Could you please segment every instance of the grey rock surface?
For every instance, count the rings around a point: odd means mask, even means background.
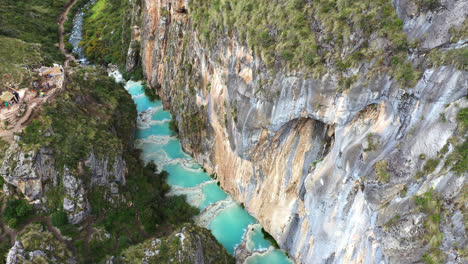
[[[306,77],[300,70],[290,72],[280,68],[273,73],[266,68],[265,63],[234,36],[222,36],[208,48],[198,41],[199,32],[190,24],[190,15],[176,13],[177,8],[189,6],[188,1],[144,1],[142,25],[142,59],[144,72],[148,82],[162,97],[165,107],[170,109],[178,124],[183,148],[210,172],[216,172],[222,187],[247,209],[298,263],[419,263],[428,247],[420,238],[427,215],[414,210],[413,197],[433,189],[440,194],[450,216],[439,226],[446,238],[440,248],[444,253],[457,251],[450,243],[455,239],[462,248],[468,243],[464,229],[456,231],[450,225],[459,225],[455,200],[460,198],[467,183],[467,174],[457,175],[443,167],[444,161],[456,149],[449,139],[463,140],[456,116],[460,109],[467,107],[468,72],[459,70],[449,65],[424,69],[423,75],[414,88],[403,87],[391,76],[384,73],[370,78],[363,77],[376,66],[374,61],[364,62],[349,71],[360,72],[360,77],[346,91],[341,89],[336,75],[330,72],[319,78]],[[410,42],[419,40],[421,54],[408,54],[415,65],[424,59],[424,52],[434,48],[461,48],[465,46],[450,44],[449,28],[461,26],[468,13],[467,0],[441,0],[442,8],[430,11],[420,11],[416,1],[394,0],[394,6]],[[415,176],[430,159],[442,159],[433,171],[416,180]],[[383,161],[389,176],[388,182],[382,182],[377,175],[376,164]],[[195,115],[203,125],[197,133],[190,131]],[[401,218],[391,229],[384,227],[397,213]],[[459,253],[449,253],[446,261],[460,260]],[[448,151],[442,155],[441,149],[448,145]]]

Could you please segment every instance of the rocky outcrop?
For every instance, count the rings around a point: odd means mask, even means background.
[[[36,151],[30,151],[28,152],[22,151],[18,144],[19,137],[12,144],[6,151],[0,169],[0,175],[4,178],[6,182],[17,187],[25,196],[29,201],[37,200],[43,197],[44,193],[42,182],[49,183],[51,188],[57,186],[59,174],[56,168],[54,158],[51,150],[46,148],[42,148]]]
[[[192,263],[196,264],[211,263],[234,263],[234,258],[228,254],[226,250],[216,240],[209,230],[203,228],[192,224],[185,224],[184,226],[175,231],[168,238],[155,239],[151,239],[137,245],[124,250],[122,256],[118,258],[118,262],[115,257],[108,259],[107,263],[166,263],[170,262],[177,263]]]
[[[141,32],[140,28],[141,22],[140,20],[141,16],[141,6],[139,0],[131,0],[130,6],[133,7],[129,10],[131,33],[131,37],[128,49],[126,56],[126,63],[125,68],[127,72],[132,72],[137,67],[140,62],[139,60],[140,56],[140,36]]]
[[[458,215],[463,213],[457,204],[466,185],[466,173],[458,175],[443,165],[464,136],[456,117],[459,110],[467,106],[468,73],[449,66],[424,69],[422,77],[413,88],[401,86],[390,74],[368,75],[376,66],[375,61],[364,61],[348,70],[361,76],[343,90],[337,75],[331,71],[318,78],[312,78],[300,70],[268,69],[263,61],[233,34],[217,39],[208,47],[198,41],[200,33],[192,26],[188,1],[160,0],[144,2],[141,39],[143,69],[148,82],[160,95],[177,120],[184,149],[192,154],[210,172],[216,172],[222,187],[234,196],[277,240],[280,245],[299,263],[411,263],[421,260],[430,248],[421,237],[426,234],[425,220],[429,215],[417,209],[413,199],[435,188],[447,213],[440,225],[444,238],[438,247],[445,253],[447,263],[461,262],[460,249],[467,245],[466,231],[451,227],[461,225]],[[416,1],[394,1],[396,12],[404,22],[403,29],[411,41],[417,40],[421,43],[418,51],[410,54],[411,63],[417,64],[425,60],[425,51],[448,44],[450,28],[460,26],[468,9],[465,1],[440,1],[445,8],[433,10],[419,10]],[[426,169],[433,160],[439,161],[433,169]],[[460,247],[452,246],[455,240]]]
[[[418,1],[400,0],[394,0],[396,11],[399,16],[404,22],[404,27],[403,29],[410,41],[418,41],[422,50],[428,50],[446,45],[449,43],[451,35],[450,30],[452,28],[460,28],[465,20],[468,7],[468,1],[452,1],[448,0],[442,1],[431,1],[434,3],[429,10],[425,9],[418,5]]]
[[[32,263],[68,263],[73,264],[77,262],[65,245],[57,240],[51,232],[47,231],[39,224],[30,224],[18,237],[18,239],[8,253],[6,261],[7,264]]]
[[[15,141],[6,152],[0,170],[0,175],[4,178],[6,182],[16,187],[29,201],[39,204],[47,204],[46,193],[51,190],[59,188],[58,193],[62,193],[63,209],[67,212],[69,222],[73,224],[80,223],[86,215],[90,213],[91,208],[86,196],[86,190],[95,186],[101,186],[108,189],[110,194],[118,195],[118,186],[125,185],[125,176],[127,172],[126,164],[121,154],[116,156],[112,159],[106,156],[98,157],[92,152],[77,172],[66,167],[60,169],[55,160],[53,152],[47,148],[41,148],[36,151],[25,152],[18,144],[19,138],[17,138],[18,141]],[[83,182],[83,177],[89,178],[89,182]]]

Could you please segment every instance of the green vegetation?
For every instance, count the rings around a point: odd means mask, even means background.
[[[126,81],[131,80],[141,80],[145,79],[143,73],[142,65],[139,63],[132,72],[126,72],[126,71],[123,73],[123,77]]]
[[[463,123],[465,127],[468,127],[468,108],[464,108],[460,110],[457,115],[457,120]]]
[[[7,200],[3,216],[6,224],[13,229],[17,229],[23,225],[29,217],[31,217],[34,212],[33,206],[29,204],[26,200],[22,199],[16,199],[12,198],[12,199]]]
[[[424,254],[423,259],[424,262],[429,264],[436,263],[443,263],[445,259],[445,254],[438,248],[441,246],[443,238],[443,234],[440,229],[442,206],[440,195],[431,188],[431,189],[422,195],[413,197],[417,207],[417,210],[426,214],[426,217],[424,223],[425,232],[422,238],[424,242],[428,244],[428,251]]]
[[[388,183],[390,180],[390,175],[387,170],[388,170],[388,162],[384,160],[383,160],[376,162],[374,166],[375,167],[377,180],[378,180],[383,183]]]
[[[2,139],[0,139],[0,161],[2,161],[3,160],[7,150],[10,146],[10,144]],[[2,178],[4,177],[0,177],[0,188],[2,187],[4,179]]]
[[[127,183],[121,190],[122,194],[129,203],[125,202],[120,202],[113,204],[102,198],[103,189],[99,187],[92,189],[88,195],[92,208],[92,214],[98,217],[101,216],[95,223],[96,226],[103,228],[112,236],[108,239],[95,239],[91,241],[91,254],[82,254],[87,262],[97,263],[107,255],[115,255],[119,253],[130,245],[140,242],[149,235],[154,235],[158,231],[158,227],[163,225],[167,227],[176,226],[186,222],[191,222],[193,216],[199,213],[198,209],[190,206],[185,201],[185,197],[181,196],[177,196],[165,197],[170,188],[166,182],[167,172],[156,173],[156,166],[152,163],[147,164],[144,168],[138,158],[138,150],[132,153],[127,153],[125,158],[128,166],[129,174],[127,178]]]
[[[36,76],[36,73],[31,72],[28,68],[36,67],[44,63],[43,55],[40,44],[28,43],[18,39],[0,36],[0,80],[1,84],[0,89],[4,89],[5,84],[8,82],[12,82],[22,87],[29,86],[30,81]]]
[[[263,235],[264,239],[265,239],[270,242],[270,244],[276,248],[280,248],[278,244],[272,235],[270,234],[262,227],[261,231]]]
[[[64,211],[60,210],[51,214],[51,219],[52,225],[53,225],[59,229],[62,235],[70,236],[70,237],[74,236],[78,234],[77,228],[73,225],[68,222],[67,214]]]
[[[11,244],[9,236],[5,236],[7,237],[3,240],[0,240],[0,264],[6,264],[6,256],[8,253],[11,247]]]
[[[169,127],[171,131],[172,131],[174,135],[178,135],[179,134],[179,130],[177,125],[177,121],[175,119],[171,119],[169,123]]]
[[[462,39],[464,39],[468,37],[468,18],[466,18],[464,22],[460,28],[452,28],[450,29],[451,37],[450,41],[453,43],[454,43]]]
[[[75,73],[71,74],[67,90],[58,95],[55,101],[43,107],[41,116],[33,121],[20,135],[22,139],[21,144],[25,149],[37,149],[44,146],[53,148],[59,169],[65,165],[72,170],[76,168],[79,161],[85,159],[92,151],[99,156],[111,153],[115,154],[121,152],[124,145],[128,143],[131,137],[136,109],[129,96],[120,84],[115,83],[113,79],[107,76],[104,70],[89,67],[85,69],[76,69]],[[112,133],[113,127],[118,133]]]
[[[446,51],[442,51],[438,49],[434,49],[427,54],[425,62],[427,64],[426,67],[438,67],[444,65],[451,65],[460,70],[468,71],[468,48],[464,47],[464,48],[453,49]]]
[[[416,172],[416,174],[414,175],[414,179],[417,180],[421,179],[424,175],[424,172],[420,171]]]
[[[429,174],[435,171],[436,168],[440,162],[440,160],[436,159],[430,159],[428,160],[427,160],[423,168],[423,170],[425,174]]]
[[[152,101],[159,100],[161,99],[159,95],[156,93],[155,89],[153,89],[147,86],[148,85],[143,85],[144,92],[147,97]]]
[[[447,121],[446,116],[445,118],[445,113],[440,113],[440,118],[441,116],[442,123],[446,123]]]
[[[460,175],[468,171],[468,136],[467,132],[468,128],[468,108],[462,108],[457,115],[457,119],[459,122],[459,129],[461,133],[465,135],[462,143],[457,145],[452,153],[449,154],[446,159],[446,162],[443,167],[447,167],[451,166],[451,170],[455,172]],[[456,142],[452,142],[454,146]]]
[[[468,203],[468,184],[464,184],[464,185],[460,194],[456,201],[457,209],[458,209],[462,212],[464,220],[465,230],[465,232],[468,232],[468,208],[466,208],[466,206]],[[466,256],[467,258],[468,256],[468,255]]]
[[[375,151],[376,150],[378,146],[378,142],[374,142],[374,137],[372,133],[369,133],[366,138],[368,147],[362,150],[365,152]]]
[[[242,42],[244,42],[272,68],[278,62],[286,65],[290,68],[301,68],[317,77],[321,76],[330,69],[326,65],[333,64],[336,72],[340,73],[351,67],[357,67],[361,62],[376,58],[376,63],[371,74],[377,74],[383,71],[391,73],[403,85],[413,86],[420,75],[406,60],[408,44],[405,36],[402,31],[402,21],[398,19],[391,1],[387,0],[367,1],[352,1],[348,0],[338,1],[331,0],[313,1],[297,0],[287,1],[281,0],[274,3],[266,0],[255,1],[237,0],[232,1],[224,0],[207,1],[201,0],[190,1],[190,7],[194,24],[200,33],[200,41],[206,45],[213,46],[221,34],[237,34]],[[343,55],[345,47],[356,44],[350,42],[350,36],[356,32],[364,42],[354,52]],[[389,45],[385,48],[370,40],[370,35],[374,33]],[[393,56],[392,62],[387,62],[385,58]],[[320,21],[311,25],[310,21]],[[348,88],[350,83],[343,82]]]
[[[40,223],[31,223],[17,236],[17,240],[23,244],[26,255],[29,256],[28,252],[39,250],[45,253],[44,255],[38,255],[29,263],[67,263],[72,254],[67,248],[65,244],[61,242],[56,238],[52,232],[46,230],[46,228]]]
[[[128,24],[127,17],[130,6],[129,1],[121,1],[99,0],[90,8],[90,10],[85,16],[83,28],[84,28],[82,44],[86,57],[90,60],[100,64],[114,63],[115,64],[124,64],[131,36],[130,27]]]
[[[176,258],[178,263],[193,263],[196,255],[197,260],[206,263],[211,263],[222,264],[235,263],[234,257],[230,256],[224,248],[220,244],[216,242],[216,238],[206,229],[197,226],[192,224],[186,224],[173,232],[170,236],[163,238],[158,242],[154,239],[149,239],[137,245],[128,248],[120,256],[115,259],[116,263],[169,263]],[[201,256],[194,253],[199,251],[203,253]],[[182,240],[180,234],[184,237]],[[150,252],[155,254],[148,254]]]
[[[136,107],[125,89],[108,77],[104,69],[89,67],[74,70],[70,75],[67,89],[57,96],[53,102],[43,106],[41,116],[30,123],[21,135],[21,147],[27,150],[48,147],[54,151],[56,165],[59,170],[67,166],[76,177],[80,177],[85,184],[89,183],[90,176],[86,169],[80,173],[77,165],[86,159],[91,152],[99,156],[112,157],[121,153],[125,159],[128,172],[125,186],[119,186],[119,193],[124,200],[117,199],[111,203],[107,198],[108,189],[96,186],[89,189],[86,194],[91,206],[94,217],[93,224],[96,228],[110,234],[110,237],[97,234],[88,240],[87,233],[68,223],[66,213],[60,210],[65,194],[61,185],[49,190],[46,195],[53,225],[59,228],[62,234],[70,237],[74,240],[78,255],[84,263],[98,263],[107,255],[116,255],[128,247],[158,233],[163,229],[170,229],[185,222],[191,222],[193,216],[199,213],[198,209],[187,204],[182,196],[165,197],[170,188],[166,182],[167,172],[156,173],[156,166],[151,163],[144,166],[139,159],[140,151],[130,149],[137,114]]]
[[[397,214],[385,223],[384,226],[385,231],[388,231],[390,227],[397,225],[400,219],[400,215]]]
[[[403,188],[399,193],[400,197],[406,197],[408,190],[408,189],[405,185]]]
[[[56,61],[63,61],[63,56],[55,45],[59,41],[59,36],[57,24],[57,18],[64,9],[69,0],[2,0],[0,3],[0,32],[0,36],[5,36],[22,40],[28,43],[39,43],[43,52],[43,58],[47,64]]]
[[[54,226],[59,227],[63,226],[67,224],[68,224],[67,214],[63,211],[58,211],[51,214],[51,221]]]

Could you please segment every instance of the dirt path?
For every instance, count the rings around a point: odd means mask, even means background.
[[[13,127],[7,130],[0,133],[0,138],[10,143],[14,142],[14,135],[19,132],[23,130],[34,114],[35,110],[39,109],[41,105],[49,101],[49,99],[53,97],[57,92],[59,88],[54,88],[47,92],[44,98],[36,97],[29,101],[28,100],[28,105],[26,111],[23,116],[19,119]]]
[[[71,241],[66,239],[63,237],[58,229],[52,225],[50,217],[42,217],[41,219],[42,221],[46,226],[49,232],[52,232],[55,236],[60,242],[65,244],[70,251],[71,251],[73,255],[76,255],[76,249],[73,245]]]
[[[61,52],[65,57],[64,68],[68,68],[69,64],[69,60],[73,57],[71,55],[66,52],[64,45],[64,24],[67,20],[69,11],[78,0],[72,0],[66,7],[62,14],[58,17],[59,29],[59,49]]]
[[[0,200],[2,204],[0,218],[0,225],[3,231],[3,235],[0,235],[0,241],[4,241],[7,235],[10,239],[11,246],[13,246],[16,240],[17,235],[21,233],[28,225],[34,222],[41,222],[46,226],[48,231],[54,234],[54,235],[60,242],[65,244],[70,251],[74,254],[76,253],[76,249],[73,245],[71,241],[62,236],[60,232],[57,228],[52,225],[50,216],[41,216],[37,215],[29,219],[23,224],[19,230],[12,229],[5,223],[3,215],[6,206],[5,197],[2,197]]]

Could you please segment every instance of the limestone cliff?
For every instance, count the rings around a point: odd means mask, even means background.
[[[182,0],[146,0],[143,4],[141,34],[141,53],[144,73],[150,86],[157,90],[177,120],[184,149],[192,154],[210,172],[215,172],[223,188],[245,207],[298,263],[407,263],[437,261],[460,263],[466,255],[467,238],[466,233],[466,170],[456,172],[452,168],[466,134],[466,126],[456,118],[460,110],[467,107],[468,74],[466,65],[468,1],[451,0],[431,1],[393,1],[387,14],[396,13],[401,20],[403,36],[412,44],[403,44],[396,48],[402,55],[396,56],[385,33],[365,32],[366,18],[356,30],[350,21],[351,32],[345,32],[344,42],[325,34],[330,21],[316,13],[307,18],[307,27],[315,32],[317,52],[322,57],[310,74],[303,66],[295,67],[283,62],[296,55],[271,53],[270,38],[281,38],[274,26],[268,25],[267,33],[260,36],[265,48],[257,48],[255,39],[243,39],[242,25],[230,23],[228,13],[235,8],[225,1],[216,1],[217,9],[211,9]],[[226,26],[207,18],[207,29],[196,26],[193,15],[202,9],[206,16],[225,15]],[[345,59],[364,46],[377,51],[369,55],[359,54],[358,59],[348,63]],[[302,1],[278,1],[277,5],[297,3]],[[303,1],[306,7],[320,2]],[[246,6],[243,10],[247,12],[256,7]],[[319,10],[333,10],[333,5]]]

